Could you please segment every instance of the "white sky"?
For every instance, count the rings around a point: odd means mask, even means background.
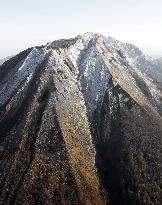
[[[108,36],[112,36],[121,41],[131,43],[141,48],[146,53],[153,56],[162,56],[162,0],[0,0],[0,58],[17,53],[29,47],[43,44],[61,38],[66,38],[73,37],[86,32],[96,32]]]

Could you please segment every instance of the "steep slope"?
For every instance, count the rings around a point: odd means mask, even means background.
[[[159,59],[154,59],[153,62],[156,67],[155,72],[154,76],[155,74],[156,76],[156,78],[162,89],[162,82],[161,84],[162,80],[162,76],[161,78],[162,74],[162,58],[157,58]]]
[[[162,94],[160,90],[148,75],[143,73],[133,65],[128,56],[128,52],[121,48],[121,43],[97,34],[89,33],[72,39],[55,41],[44,46],[31,48],[21,53],[0,66],[0,164],[0,194],[0,204],[101,204],[160,204],[161,188],[160,178],[161,174],[160,150],[161,146],[162,120],[161,110]]]
[[[153,80],[162,88],[162,83],[161,85],[162,77],[162,62],[161,58],[157,59],[153,59],[153,58],[144,54],[140,49],[133,45],[127,43],[123,43],[110,37],[106,39],[108,43],[109,44],[113,47],[117,48],[119,50],[123,53],[124,53],[126,57],[129,62],[134,68],[136,71],[142,75],[145,75]]]

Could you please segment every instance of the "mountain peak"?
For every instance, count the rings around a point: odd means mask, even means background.
[[[91,39],[98,36],[102,36],[98,33],[92,32],[87,32],[81,35],[79,35],[79,37],[84,38],[91,38]]]

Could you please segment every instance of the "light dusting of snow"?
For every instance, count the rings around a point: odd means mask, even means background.
[[[78,66],[80,74],[79,79],[81,86],[86,105],[87,105],[88,115],[90,117],[92,117],[93,112],[102,101],[104,96],[104,94],[107,88],[108,82],[110,75],[107,67],[104,63],[98,52],[96,48],[96,44],[95,40],[94,40],[89,48],[86,49],[86,54],[82,53],[81,59],[80,57],[79,59]]]
[[[32,76],[35,72],[36,68],[40,65],[43,60],[45,56],[45,54],[43,50],[41,50],[34,48],[25,60],[23,64],[14,75],[15,76],[11,76],[11,78],[8,82],[4,84],[0,91],[0,105],[3,105],[11,95],[14,92],[18,89],[19,91],[17,92],[19,92],[24,89],[24,87],[28,85],[30,80],[32,79]]]
[[[76,42],[75,46],[70,46],[68,49],[68,53],[67,53],[73,63],[76,68],[77,66],[77,61],[78,57],[83,49],[84,49],[84,45],[83,44],[82,39],[80,39]]]
[[[162,97],[162,93],[161,92],[157,87],[152,81],[152,80],[145,76],[143,78],[145,81],[150,91],[152,96],[155,100],[158,105],[160,105],[160,100]]]
[[[17,96],[23,96],[23,93],[26,92],[28,86],[37,68],[45,58],[45,54],[50,50],[52,53],[49,61],[55,74],[55,81],[60,82],[59,85],[60,93],[59,102],[68,97],[63,94],[66,93],[71,93],[77,106],[78,100],[75,101],[75,95],[79,95],[83,105],[85,103],[88,116],[91,118],[96,108],[100,109],[108,84],[109,80],[113,75],[114,82],[122,86],[125,85],[127,93],[137,93],[144,97],[144,94],[137,84],[136,79],[132,74],[132,72],[136,73],[140,78],[144,80],[156,102],[158,102],[161,97],[161,91],[156,87],[154,83],[148,80],[147,73],[148,73],[147,68],[150,72],[151,66],[150,62],[153,60],[150,57],[146,56],[136,47],[116,40],[110,37],[106,38],[98,34],[90,33],[85,34],[77,37],[75,44],[69,44],[69,47],[61,47],[56,49],[53,47],[46,48],[51,44],[47,44],[43,49],[38,49],[34,48],[29,54],[22,65],[14,75],[11,80],[2,86],[0,92],[0,105],[4,104],[12,93],[16,91]],[[144,73],[143,67],[147,67]],[[12,101],[16,100],[16,97]],[[19,97],[17,99],[18,102]]]

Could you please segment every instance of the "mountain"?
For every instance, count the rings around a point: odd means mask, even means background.
[[[8,56],[0,60],[0,65],[1,65],[6,61],[12,58],[14,56]]]
[[[112,38],[107,38],[101,35],[93,33],[86,33],[75,38],[58,40],[48,44],[27,49],[12,58],[0,66],[0,177],[0,204],[30,205],[35,204],[47,205],[67,204],[102,205],[106,204],[115,205],[161,205],[162,183],[161,178],[162,114],[162,92],[157,79],[152,75],[153,71],[147,65],[153,61],[145,56],[139,49],[132,45],[122,43]]]

